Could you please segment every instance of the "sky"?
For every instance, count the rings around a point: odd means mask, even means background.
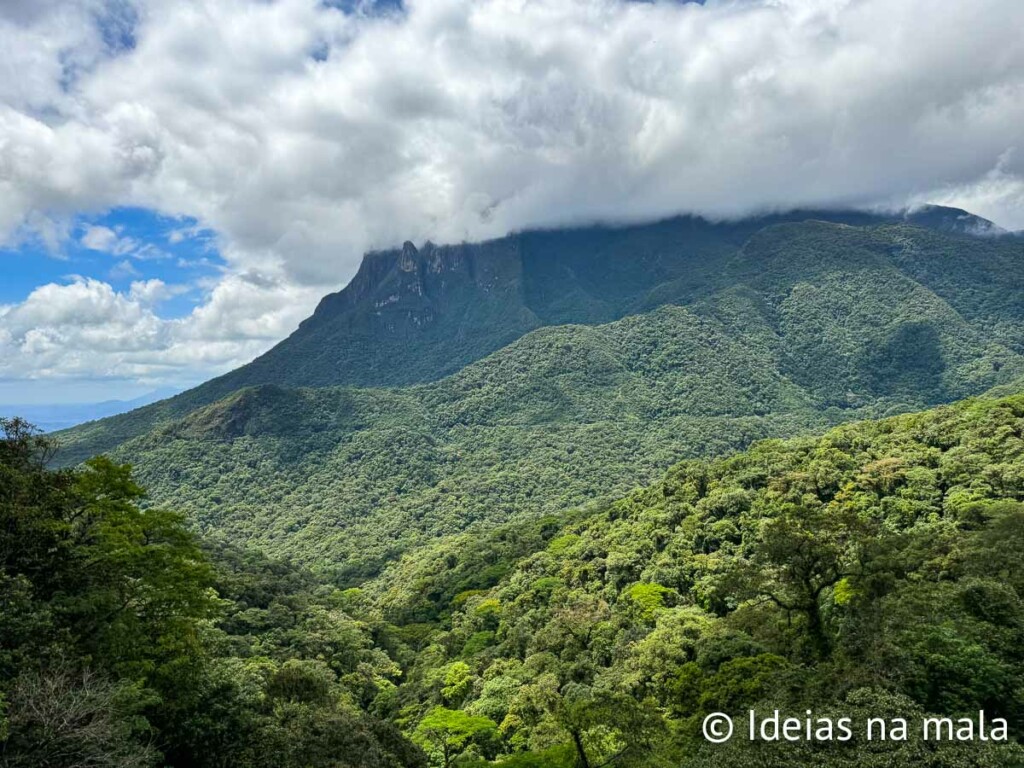
[[[290,333],[325,294],[344,286],[366,250],[412,242],[477,240],[528,227],[649,220],[685,211],[720,219],[794,207],[900,208],[930,202],[962,206],[1009,229],[1024,229],[1024,4],[1018,0],[712,0],[702,3],[578,0],[1,0],[0,5],[0,346],[0,403],[78,402],[134,397],[156,387],[186,387],[248,361]]]

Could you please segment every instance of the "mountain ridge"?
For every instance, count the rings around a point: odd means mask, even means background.
[[[848,211],[797,211],[735,222],[713,223],[694,217],[677,217],[650,224],[521,232],[479,244],[406,246],[367,254],[356,275],[344,289],[323,298],[314,313],[290,336],[252,362],[176,396],[128,415],[91,423],[63,435],[68,462],[80,461],[93,453],[105,452],[165,420],[176,418],[246,386],[269,383],[291,386],[402,386],[439,379],[541,327],[570,323],[597,324],[669,303],[687,303],[722,287],[722,270],[750,236],[774,225],[819,219],[859,227],[904,223],[954,234],[993,225],[958,209],[932,207],[914,213],[878,214]]]
[[[373,388],[333,387],[295,388],[272,383],[243,389],[185,415],[139,431],[114,450],[115,459],[134,463],[155,501],[184,510],[198,525],[328,569],[347,584],[373,576],[396,556],[435,538],[548,514],[621,493],[651,480],[679,459],[728,453],[759,439],[815,431],[842,422],[915,410],[970,396],[1023,377],[1024,265],[1019,243],[938,232],[904,224],[859,227],[816,221],[770,225],[721,258],[720,290],[704,290],[690,304],[670,303],[605,324],[543,326],[443,379],[407,387]]]

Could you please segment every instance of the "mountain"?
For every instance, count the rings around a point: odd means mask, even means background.
[[[764,437],[791,435],[850,420],[909,411],[969,396],[1024,376],[1024,243],[1016,238],[968,235],[978,222],[931,210],[925,226],[859,215],[841,223],[802,218],[717,225],[679,219],[645,227],[530,233],[479,246],[419,249],[370,256],[352,285],[326,301],[298,332],[251,366],[160,404],[64,433],[66,462],[104,449],[133,464],[155,500],[184,510],[200,525],[334,572],[341,581],[362,582],[407,550],[435,538],[552,513],[624,492],[651,481],[681,458],[726,453]],[[245,387],[204,405],[212,390],[265,378],[327,385],[325,370],[352,377],[358,328],[372,329],[382,350],[360,375],[386,379],[404,363],[406,377],[442,373],[443,352],[464,351],[443,364],[461,368],[438,381],[389,388],[285,386],[278,382]],[[483,317],[522,318],[526,306],[539,326],[474,363],[463,364],[500,339]],[[532,237],[559,255],[543,260],[523,257],[539,250]],[[585,313],[588,324],[554,325]]]
[[[112,416],[134,410],[177,394],[177,389],[162,388],[129,400],[110,400],[93,403],[75,403],[0,405],[0,414],[16,414],[27,420],[43,432],[53,432],[68,429],[79,424]]]
[[[341,291],[324,298],[314,313],[288,338],[251,363],[193,389],[125,417],[107,419],[66,436],[66,461],[77,462],[92,454],[107,451],[165,421],[176,419],[244,387],[271,384],[291,387],[322,386],[395,387],[436,380],[492,353],[532,330],[550,325],[605,323],[666,304],[687,304],[722,290],[745,278],[735,270],[756,267],[737,254],[753,234],[780,224],[819,220],[859,227],[875,227],[902,223],[951,235],[992,230],[993,224],[958,209],[930,207],[910,213],[883,215],[838,211],[801,211],[717,224],[689,216],[643,225],[524,232],[484,243],[438,246],[429,243],[418,249],[409,242],[400,249],[367,254],[355,278]],[[1008,238],[971,238],[972,248],[986,244],[983,270],[991,271],[1014,250]],[[928,266],[935,274],[920,275],[927,285],[932,278],[956,282],[957,263]],[[919,248],[945,247],[923,242]],[[988,273],[973,276],[977,279],[992,279]]]
[[[315,312],[293,335],[256,360],[216,381],[223,391],[267,383],[289,386],[400,386],[441,378],[500,348],[533,329],[549,325],[605,323],[665,303],[679,303],[729,284],[720,271],[739,247],[757,231],[779,223],[817,220],[863,225],[901,220],[938,231],[977,233],[995,228],[990,222],[957,209],[929,207],[910,214],[882,216],[844,212],[803,211],[736,222],[712,223],[696,217],[679,217],[653,224],[618,228],[602,227],[526,232],[483,243],[438,247],[429,242],[419,249],[407,241],[401,249],[368,254],[347,288],[324,298]]]
[[[262,360],[185,394],[62,433],[65,464],[108,449],[118,463],[100,457],[69,472],[47,468],[52,443],[9,424],[0,451],[9,503],[4,506],[8,578],[3,583],[7,678],[0,721],[5,753],[29,766],[48,761],[46,750],[179,765],[327,764],[527,768],[792,765],[995,766],[1022,764],[1024,576],[1024,243],[963,212],[928,209],[902,217],[800,215],[721,224],[679,219],[642,227],[523,234],[477,246],[411,248],[369,256],[357,279]],[[708,714],[748,712],[851,723],[850,739],[709,743],[700,729]],[[981,712],[989,726],[985,742],[930,738],[918,729],[925,717],[956,717],[954,729]],[[867,743],[866,719],[912,723],[909,737]],[[62,717],[69,700],[86,716]]]

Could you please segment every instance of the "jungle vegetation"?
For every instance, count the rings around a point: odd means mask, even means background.
[[[175,514],[137,505],[142,493],[127,468],[100,458],[74,470],[46,468],[51,443],[17,422],[7,422],[0,452],[3,527],[2,765],[265,765],[408,766],[788,765],[991,766],[1019,765],[1024,666],[1024,395],[972,400],[920,413],[838,427],[818,437],[763,441],[731,457],[678,463],[661,481],[613,502],[429,544],[361,587],[343,589],[323,577],[226,542],[197,539]],[[1012,724],[1009,742],[928,742],[915,735],[900,743],[752,744],[744,739],[710,746],[697,730],[705,714],[750,709],[853,717],[974,716],[981,709]]]
[[[172,399],[50,437],[13,417],[0,423],[0,766],[278,766],[299,768],[709,766],[1023,766],[1024,651],[1024,239],[972,233],[984,223],[962,212],[929,208],[915,215],[793,214],[719,225],[685,217],[651,225],[518,234],[480,245],[407,247],[367,256],[359,275],[279,346],[244,368]],[[698,730],[706,713],[750,710],[864,717],[987,716],[1011,723],[1009,742],[867,744],[707,744]]]
[[[395,684],[401,672],[384,650],[374,646],[372,628],[346,614],[335,591],[292,566],[222,542],[199,541],[176,513],[137,506],[145,492],[133,481],[129,468],[99,457],[76,469],[54,470],[46,467],[55,445],[16,419],[0,421],[0,765],[11,768],[186,766],[292,766],[296,768],[426,767],[425,755],[393,725],[369,713],[369,702]]]
[[[369,614],[393,624],[416,652],[396,696],[394,719],[408,727],[458,711],[493,722],[487,737],[461,744],[462,765],[685,765],[933,765],[1018,765],[1024,758],[1020,752],[1024,555],[1024,396],[978,400],[917,414],[844,426],[816,438],[764,441],[731,458],[680,462],[662,481],[558,526],[552,520],[497,530],[488,537],[444,541],[403,560],[359,595]],[[901,745],[868,745],[861,736],[848,744],[751,744],[745,737],[711,746],[699,734],[703,716],[716,711],[741,716],[749,711],[860,717],[976,716],[979,709],[1013,724],[1010,744],[928,744],[913,736]],[[424,745],[438,759],[437,739]]]

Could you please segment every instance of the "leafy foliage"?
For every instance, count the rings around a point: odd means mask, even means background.
[[[498,553],[486,539],[454,549],[450,565],[435,574],[400,569],[367,590],[372,603],[400,622],[410,616],[395,605],[401,594],[433,595],[449,603],[437,606],[398,694],[405,720],[440,704],[445,695],[443,671],[459,666],[461,710],[496,721],[510,763],[576,766],[604,764],[669,765],[881,765],[988,766],[1017,764],[1024,756],[1015,745],[1020,736],[1024,601],[1024,396],[977,400],[912,415],[840,427],[821,437],[765,441],[732,458],[682,462],[661,482],[582,516],[540,539],[524,530],[532,554],[507,546],[517,561],[495,587],[449,598],[448,575],[479,556],[473,548]],[[1011,743],[923,743],[919,729],[906,744],[865,744],[862,733],[851,743],[759,745],[742,738],[723,746],[708,745],[698,731],[704,715],[721,711],[743,716],[748,709],[854,717],[901,717],[920,722],[925,713],[975,717],[980,710],[1011,723]],[[490,632],[488,643],[470,643],[483,631]],[[506,540],[517,535],[512,527],[495,534]]]
[[[125,467],[97,457],[78,470],[47,470],[53,444],[19,421],[2,421],[0,461],[0,766],[19,766],[259,766],[415,766],[424,764],[422,754],[393,727],[366,714],[376,697],[392,690],[399,671],[383,650],[373,648],[368,628],[340,611],[330,594],[317,595],[313,579],[282,565],[230,549],[215,553],[213,564],[177,515],[137,506],[143,494]]]
[[[450,768],[455,757],[463,752],[470,742],[485,742],[496,735],[496,723],[483,716],[472,716],[460,710],[451,710],[440,706],[434,708],[421,719],[416,729],[415,738],[440,754],[442,768]]]

